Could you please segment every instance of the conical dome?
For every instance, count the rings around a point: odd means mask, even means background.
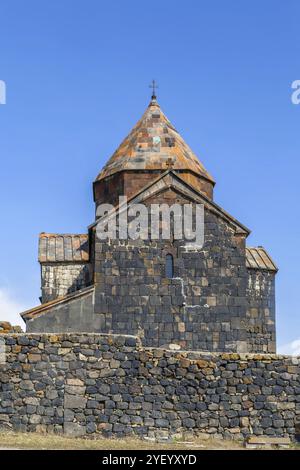
[[[164,114],[156,100],[152,99],[147,109],[141,118],[129,134],[114,153],[95,180],[100,180],[121,171],[128,170],[166,170],[169,166],[174,170],[188,170],[214,183],[212,176],[206,170],[196,156]]]

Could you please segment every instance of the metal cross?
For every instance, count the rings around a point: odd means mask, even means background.
[[[152,80],[152,82],[150,86],[149,84],[149,88],[152,88],[152,99],[156,99],[156,94],[155,89],[158,89],[159,88],[158,85],[157,85],[155,80]]]

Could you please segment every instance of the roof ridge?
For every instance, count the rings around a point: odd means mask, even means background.
[[[83,233],[55,233],[41,232],[39,235],[40,238],[46,237],[45,238],[49,237],[53,237],[76,236],[80,237],[82,236],[87,237],[88,235],[87,233],[81,234]]]

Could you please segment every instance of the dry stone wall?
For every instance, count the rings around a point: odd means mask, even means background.
[[[224,438],[243,438],[249,435],[288,436],[293,438],[298,431],[300,414],[300,384],[299,369],[300,359],[284,356],[252,354],[187,352],[142,347],[139,339],[132,336],[64,333],[60,334],[14,334],[1,336],[0,393],[0,428],[20,431],[55,432],[70,435],[88,435],[123,436],[134,434],[142,437],[159,438],[203,433]]]

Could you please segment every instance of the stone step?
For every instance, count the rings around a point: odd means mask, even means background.
[[[265,447],[269,446],[270,447],[274,446],[281,447],[289,447],[291,443],[291,442],[290,438],[286,437],[279,437],[257,436],[249,436],[251,437],[247,438],[245,444],[246,448],[252,448]]]

